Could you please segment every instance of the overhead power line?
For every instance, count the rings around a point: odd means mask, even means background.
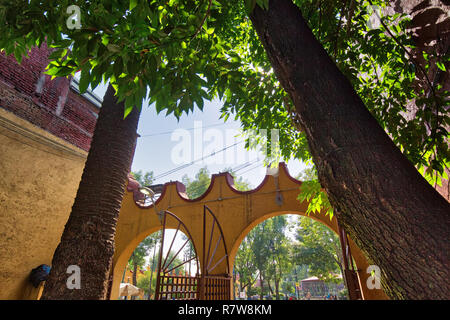
[[[257,168],[261,168],[260,167],[259,163],[258,165],[243,172],[240,174],[242,175]]]
[[[247,167],[259,162],[260,160],[261,159],[257,159],[255,160],[246,162],[246,163],[237,166],[234,168],[240,168],[238,169],[232,169],[232,172],[235,173]],[[209,181],[208,185],[199,185],[194,188],[190,190],[189,189],[190,193],[196,194],[199,190],[204,189],[206,190],[209,186],[210,182]],[[259,165],[257,165],[257,166],[251,169],[244,172],[244,173],[252,170],[259,167]],[[236,178],[238,177],[236,174]]]
[[[197,128],[196,127],[192,127],[190,128],[174,128],[173,130],[169,131],[162,132],[150,134],[141,135],[140,137],[148,137],[164,135],[173,133],[173,131],[177,129],[181,129],[188,130],[188,131],[196,129]],[[197,127],[198,128],[207,128],[219,126],[225,125],[227,123],[218,123],[214,124],[200,127]]]
[[[230,168],[230,171],[234,173],[235,172],[241,170],[241,168],[245,167],[246,166],[252,162],[253,161],[248,161],[244,163],[242,163],[238,165],[233,168]]]
[[[241,140],[218,151],[215,151],[210,154],[206,156],[204,156],[189,163],[180,166],[163,173],[158,175],[153,178],[156,180],[188,167],[198,162],[210,157],[217,155],[217,154],[237,145],[245,141]]]
[[[242,166],[238,169],[234,170],[233,173],[236,173],[250,166],[259,162],[261,160],[259,159],[255,159],[255,160],[248,162]]]

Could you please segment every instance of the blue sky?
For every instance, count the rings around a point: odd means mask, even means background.
[[[195,160],[238,142],[226,151],[236,155],[232,161],[225,159],[225,152],[217,153],[216,158],[210,157],[157,180],[154,183],[164,183],[170,181],[180,181],[185,173],[192,179],[201,167],[207,166],[210,174],[221,172],[225,168],[242,168],[237,174],[247,180],[255,188],[264,179],[265,170],[261,161],[251,160],[257,155],[255,151],[250,152],[245,149],[243,142],[239,142],[244,139],[237,137],[232,143],[224,137],[233,130],[238,131],[241,123],[230,116],[226,124],[220,117],[221,101],[205,102],[203,112],[196,108],[190,115],[183,114],[179,121],[172,115],[165,116],[165,111],[158,115],[154,107],[144,103],[138,128],[139,137],[132,166],[132,171],[142,170],[144,172],[153,171],[156,176],[178,167],[182,164],[174,163],[171,155],[179,142],[173,139],[173,131],[177,129],[188,129],[188,133],[191,134],[191,145],[193,149],[195,141],[199,141],[199,136],[195,140],[194,133],[198,134],[200,130],[193,130],[194,126],[202,125],[202,135],[200,141],[207,139],[207,133],[223,134],[224,138],[220,141],[207,141],[199,147],[199,142],[196,146],[197,150],[192,150],[191,160]],[[295,176],[305,168],[304,164],[296,160],[292,160],[287,163],[291,175]],[[94,92],[102,98],[107,86],[101,85]],[[207,163],[215,159],[223,159],[223,163]]]
[[[154,107],[144,103],[138,128],[138,132],[141,136],[138,141],[132,166],[132,171],[153,171],[156,176],[180,166],[171,160],[171,152],[178,142],[171,139],[173,131],[180,128],[189,129],[193,136],[195,121],[201,121],[203,128],[203,133],[210,129],[218,130],[225,135],[226,130],[239,129],[241,123],[230,116],[226,124],[220,116],[221,101],[211,102],[205,102],[203,112],[198,109],[188,115],[184,114],[179,121],[172,115],[165,116],[165,112],[158,115]],[[183,175],[187,174],[192,179],[201,167],[207,166],[210,174],[221,172],[225,168],[235,168],[242,164],[237,162],[208,165],[203,160],[155,181],[154,183],[163,183],[171,181],[182,180]],[[265,170],[262,165],[262,161],[254,163],[250,159],[250,165],[236,173],[250,183],[253,188],[257,187],[262,181],[265,175]],[[306,166],[298,160],[294,160],[287,163],[289,171],[292,176],[297,176]],[[244,148],[244,143],[240,143],[230,149],[244,158],[249,158],[250,152]],[[173,230],[167,230],[166,240],[164,246],[166,255],[169,245],[175,234]],[[102,98],[106,90],[106,85],[101,85],[93,92]],[[173,250],[177,251],[184,242],[179,235],[175,239]],[[217,145],[217,151],[233,143],[225,142]],[[202,157],[192,154],[192,161]],[[146,259],[147,264],[149,263],[150,255]],[[203,156],[212,153],[207,151]],[[238,137],[236,141],[243,140]],[[289,232],[288,236],[293,238]],[[194,272],[194,266],[191,271]]]

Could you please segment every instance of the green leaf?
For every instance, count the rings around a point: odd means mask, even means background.
[[[138,0],[130,0],[129,10],[131,11],[137,6],[138,2]]]
[[[125,119],[132,111],[134,106],[133,105],[133,101],[132,97],[127,97],[125,101],[124,117],[122,118]]]
[[[245,0],[245,4],[246,12],[249,14],[253,11],[256,4],[256,0]]]
[[[269,9],[269,0],[256,0],[257,3],[262,9],[267,10]]]
[[[113,70],[115,77],[117,77],[117,78],[122,74],[123,70],[123,61],[121,57],[118,57],[115,61],[114,63]]]
[[[440,62],[436,62],[437,67],[441,70],[445,72],[446,70],[445,66],[444,64]]]
[[[81,93],[85,93],[89,86],[91,78],[90,73],[89,67],[83,67],[81,71],[81,74],[79,84],[79,89]]]
[[[59,49],[57,50],[56,50],[49,55],[49,60],[55,60],[59,59],[64,56],[67,52],[67,49]]]

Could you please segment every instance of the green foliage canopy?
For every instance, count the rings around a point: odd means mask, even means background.
[[[154,175],[153,171],[145,172],[144,172],[141,170],[137,171],[132,173],[134,177],[139,183],[142,186],[150,186],[153,184],[154,180]]]
[[[312,162],[305,136],[298,124],[292,103],[275,76],[262,46],[246,14],[257,5],[267,9],[269,2],[265,0],[230,1],[226,0],[172,0],[168,1],[138,0],[54,1],[0,0],[0,49],[20,60],[31,47],[45,43],[54,49],[48,71],[51,76],[67,76],[81,70],[80,90],[93,89],[102,81],[109,81],[114,87],[120,100],[125,100],[125,117],[135,106],[140,109],[144,100],[148,100],[160,112],[164,111],[179,118],[183,112],[188,113],[196,106],[203,110],[204,100],[221,99],[223,103],[222,116],[225,120],[232,114],[241,121],[243,129],[279,129],[280,153],[266,160],[270,163],[281,157],[285,159],[295,158],[308,163]],[[445,72],[449,59],[449,54],[435,57],[423,56],[430,62],[423,68],[407,53],[414,49],[411,36],[407,31],[408,16],[398,14],[382,17],[383,24],[373,30],[368,23],[374,5],[384,8],[390,2],[385,0],[338,2],[330,0],[295,0],[315,35],[349,80],[370,111],[406,156],[432,184],[440,184],[442,178],[448,178],[444,170],[449,167],[448,128],[450,120],[447,110],[449,105],[448,92],[425,84],[420,91],[413,85],[433,63]],[[80,6],[82,29],[69,29],[66,23],[68,18],[67,7],[73,4]],[[405,117],[407,102],[414,100],[418,111],[411,117]],[[320,192],[313,197],[320,197]]]
[[[159,232],[151,235],[147,237],[136,247],[131,256],[128,262],[128,265],[129,269],[133,270],[135,266],[139,267],[143,267],[145,263],[145,258],[149,255],[152,248],[157,245],[158,242],[160,237]]]
[[[339,238],[334,234],[332,230],[320,223],[306,217],[302,217],[297,224],[296,235],[297,244],[293,248],[293,256],[298,263],[308,265],[308,271],[310,275],[316,276],[322,280],[331,281],[340,281],[335,277],[342,272],[342,270]]]

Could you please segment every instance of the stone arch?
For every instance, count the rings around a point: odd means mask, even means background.
[[[297,199],[301,182],[290,176],[285,163],[280,163],[277,170],[271,170],[271,174],[267,174],[259,186],[253,190],[243,192],[235,189],[232,176],[227,173],[216,174],[212,176],[210,186],[204,194],[196,199],[188,199],[185,193],[185,186],[178,182],[170,182],[165,184],[161,195],[155,205],[146,207],[136,203],[144,196],[139,192],[139,185],[135,180],[130,179],[123,201],[117,228],[115,242],[115,254],[113,260],[113,278],[111,299],[116,299],[121,278],[121,274],[132,251],[145,237],[161,227],[157,212],[163,210],[169,210],[181,219],[185,223],[191,234],[198,251],[197,255],[202,256],[201,246],[203,234],[203,206],[207,205],[214,213],[221,225],[225,236],[225,242],[229,253],[228,260],[229,266],[233,265],[235,255],[243,238],[257,224],[272,216],[291,213],[304,215],[308,206],[307,202],[300,203]],[[381,289],[368,290],[365,283],[369,276],[366,272],[368,265],[367,260],[357,246],[350,240],[350,248],[358,269],[364,299],[386,299],[387,297]],[[333,231],[337,232],[337,222],[334,216],[332,220],[322,212],[309,216],[321,222],[330,227]],[[217,274],[225,273],[226,260],[217,267]]]

